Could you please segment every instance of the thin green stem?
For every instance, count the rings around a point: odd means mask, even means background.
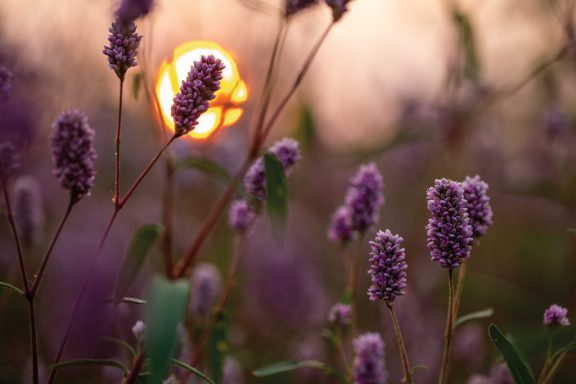
[[[548,336],[547,344],[547,348],[545,360],[540,374],[538,379],[538,383],[541,383],[542,381],[545,377],[552,362],[550,361],[552,353],[552,342],[553,332],[550,332]]]
[[[401,332],[398,320],[392,304],[387,302],[386,305],[389,311],[391,316],[399,350],[400,351],[404,375],[402,382],[412,384],[413,382],[411,366],[410,367],[408,356]]]
[[[121,77],[119,85],[119,95],[118,114],[118,118],[116,131],[115,144],[115,185],[113,201],[116,208],[120,203],[120,156],[121,138],[122,116],[123,90],[124,79]]]
[[[447,318],[444,339],[444,347],[441,370],[438,383],[443,384],[447,383],[450,360],[454,325],[454,298],[453,275],[453,270],[451,267],[448,271],[448,301]]]

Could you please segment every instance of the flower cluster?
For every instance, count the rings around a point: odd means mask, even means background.
[[[221,277],[219,271],[213,264],[207,263],[201,263],[194,268],[191,277],[191,290],[190,309],[193,314],[200,317],[206,317],[210,312],[221,290]]]
[[[353,342],[355,356],[353,364],[353,372],[354,384],[382,384],[386,382],[387,374],[384,364],[384,343],[378,333],[367,333],[357,337]]]
[[[317,4],[318,0],[285,0],[284,5],[284,14],[285,18],[289,18],[294,15],[316,4]]]
[[[139,18],[147,15],[152,9],[154,4],[154,0],[123,0],[120,4],[116,12],[117,18],[125,25],[129,24]]]
[[[406,287],[407,275],[406,271],[408,267],[405,258],[405,249],[401,247],[403,239],[398,235],[392,234],[389,229],[385,231],[378,231],[374,241],[370,242],[371,249],[370,258],[370,266],[369,274],[371,278],[372,284],[368,290],[369,299],[373,301],[378,299],[382,299],[388,303],[393,303],[396,297],[406,293],[402,290]]]
[[[76,202],[86,195],[89,195],[94,183],[95,175],[94,163],[96,158],[96,152],[93,146],[94,136],[94,131],[90,128],[87,118],[83,113],[76,109],[72,109],[61,112],[57,117],[52,125],[51,142],[52,157],[55,166],[54,173],[62,187],[69,190],[72,201]]]
[[[221,60],[216,58],[212,55],[202,56],[199,61],[195,61],[188,74],[186,79],[182,82],[179,93],[174,97],[171,113],[174,120],[175,128],[175,136],[179,137],[193,130],[198,123],[198,118],[208,109],[209,103],[215,97],[215,93],[220,89],[220,82],[222,78],[222,72],[225,67]]]
[[[345,206],[341,206],[333,213],[327,232],[328,239],[334,242],[340,242],[344,244],[351,240],[355,237],[355,233],[352,227],[352,221],[349,209]]]
[[[252,223],[256,217],[256,213],[250,205],[246,200],[241,199],[233,202],[230,207],[229,214],[229,223],[230,227],[240,233],[245,233]]]
[[[136,33],[136,25],[132,22],[125,24],[117,18],[111,25],[109,29],[110,34],[108,38],[110,46],[105,46],[103,52],[108,58],[109,68],[113,69],[120,80],[124,80],[126,72],[129,68],[137,65],[136,59],[137,51],[142,36]]]
[[[341,303],[336,303],[338,304],[333,305],[329,312],[328,318],[329,322],[337,326],[346,326],[350,324],[352,315],[352,309],[350,305]]]
[[[348,4],[349,0],[325,0],[326,4],[332,9],[333,17],[334,21],[337,21],[341,19],[344,14],[348,11]]]
[[[545,310],[543,317],[543,324],[548,327],[553,328],[560,326],[567,326],[571,324],[567,316],[568,311],[567,309],[556,304],[552,304],[550,307]]]
[[[441,267],[448,268],[456,268],[469,257],[473,238],[473,233],[467,211],[467,204],[462,186],[457,182],[446,179],[435,180],[435,186],[428,189],[427,193],[428,203],[428,209],[431,214],[427,227],[427,246],[430,251],[432,260],[438,262]]]
[[[6,68],[4,67],[0,67],[0,102],[4,101],[8,98],[10,90],[12,89],[12,80],[13,76],[11,72]]]
[[[485,235],[489,226],[492,225],[492,219],[493,213],[490,203],[490,199],[487,194],[488,184],[481,180],[477,174],[475,177],[468,177],[462,182],[462,186],[464,193],[464,197],[467,202],[467,210],[474,238],[478,238]]]

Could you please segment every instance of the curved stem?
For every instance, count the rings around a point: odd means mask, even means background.
[[[553,364],[542,381],[539,381],[540,384],[547,384],[552,382],[552,380],[562,365],[568,353],[568,351],[564,351],[558,356]]]
[[[309,69],[316,55],[335,23],[335,21],[331,21],[331,22],[320,37],[308,55],[291,88],[282,100],[263,130],[260,141],[264,142],[276,121],[287,104],[300,85]]]
[[[42,261],[39,269],[33,282],[32,287],[30,290],[30,296],[35,297],[39,288],[39,286],[49,259],[53,251],[54,247],[69,216],[73,206],[75,205],[75,201],[71,198],[69,202],[64,215],[53,237],[45,255]]]
[[[452,342],[453,331],[454,327],[454,298],[453,275],[453,270],[451,267],[448,271],[449,278],[448,279],[448,287],[449,291],[448,296],[448,305],[446,326],[445,330],[444,339],[444,350],[443,354],[441,370],[438,383],[441,384],[446,384],[447,382],[450,359]]]
[[[404,374],[402,381],[409,384],[413,383],[412,375],[412,371],[410,366],[406,349],[400,329],[398,320],[392,304],[387,302],[386,305],[389,310],[392,319],[397,341],[398,347],[400,351],[403,368]]]
[[[123,89],[124,79],[121,77],[119,85],[119,95],[118,114],[118,118],[116,131],[115,146],[115,185],[113,201],[116,208],[120,203],[120,149],[121,137],[122,115]]]

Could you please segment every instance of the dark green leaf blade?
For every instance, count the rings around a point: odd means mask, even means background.
[[[532,374],[529,368],[516,348],[502,333],[495,324],[490,324],[489,329],[489,335],[495,346],[499,349],[507,364],[513,377],[517,384],[534,384],[535,382]]]
[[[155,380],[160,380],[168,366],[169,360],[172,356],[177,340],[177,326],[183,319],[188,304],[189,288],[189,283],[184,280],[171,281],[159,276],[153,280],[148,296],[148,304],[145,308],[146,338],[146,353],[150,360],[150,370]]]
[[[90,366],[105,366],[114,367],[120,369],[124,373],[128,372],[128,368],[123,365],[122,363],[115,360],[107,359],[78,359],[74,360],[63,361],[58,363],[50,366],[51,369],[56,367],[60,368],[65,367]]]
[[[454,327],[456,328],[469,321],[487,318],[491,317],[494,313],[494,309],[490,307],[485,309],[468,314],[462,316],[458,318],[455,322]]]
[[[118,301],[122,299],[125,295],[141,269],[151,248],[160,237],[163,231],[163,227],[158,224],[148,224],[142,226],[137,230],[132,239],[119,272],[115,288],[114,298]]]
[[[287,191],[286,181],[282,164],[273,154],[267,153],[264,156],[264,160],[266,183],[267,211],[271,219],[280,223],[284,223],[286,219],[288,210]]]
[[[576,349],[576,342],[572,342],[562,347],[555,352],[552,357],[551,360],[553,363],[562,353],[567,352]]]
[[[184,369],[189,371],[203,380],[211,384],[216,384],[212,380],[200,371],[197,369],[179,360],[175,359],[170,359],[171,362],[176,365]]]
[[[194,156],[188,156],[180,161],[178,164],[178,167],[195,169],[210,175],[212,175],[228,183],[232,180],[230,173],[223,167],[219,164],[209,159],[204,157]]]
[[[107,337],[103,337],[103,339],[110,342],[120,346],[126,349],[133,357],[137,354],[133,347],[124,340],[112,337],[105,336]]]
[[[12,284],[0,281],[0,287],[2,287],[10,289],[14,291],[19,294],[24,295],[24,292],[20,289]]]
[[[344,382],[344,378],[343,375],[330,366],[320,361],[314,360],[299,361],[295,360],[288,360],[279,362],[257,369],[252,372],[254,376],[261,377],[265,377],[296,370],[302,368],[310,368],[319,370],[335,378],[339,381]]]

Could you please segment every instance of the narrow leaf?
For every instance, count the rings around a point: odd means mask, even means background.
[[[216,177],[226,182],[230,182],[232,178],[229,172],[223,167],[219,164],[209,159],[204,157],[192,156],[188,156],[180,161],[178,165],[183,168],[189,168],[198,170],[205,173]]]
[[[264,156],[264,160],[266,183],[267,209],[268,213],[272,220],[283,225],[287,216],[288,209],[287,196],[287,189],[285,177],[282,165],[278,159],[273,154],[267,153]]]
[[[174,351],[177,339],[177,326],[182,320],[184,316],[188,301],[189,291],[189,285],[187,281],[183,280],[169,281],[162,277],[156,277],[153,281],[148,296],[148,304],[145,308],[146,338],[146,351],[150,361],[150,370],[155,380],[160,380],[167,368],[169,361]]]
[[[200,371],[197,369],[179,360],[175,359],[170,359],[171,362],[176,365],[184,369],[189,371],[200,378],[207,382],[211,384],[216,384],[212,380]]]
[[[120,346],[124,348],[128,351],[129,351],[132,356],[136,356],[136,352],[132,346],[125,341],[124,340],[112,337],[104,337],[103,339],[110,342]]]
[[[562,353],[570,351],[576,349],[576,342],[572,342],[562,347],[554,353],[551,359],[552,362],[556,360]]]
[[[58,367],[59,368],[66,367],[89,366],[105,366],[114,367],[120,369],[124,373],[128,372],[128,368],[123,365],[122,363],[115,360],[107,359],[79,359],[75,360],[64,361],[50,366],[50,369]]]
[[[300,361],[294,360],[285,361],[279,362],[260,368],[253,371],[253,375],[259,377],[264,377],[278,374],[293,371],[302,368],[310,368],[320,370],[328,374],[333,375],[341,380],[342,378],[340,374],[339,374],[331,367],[322,362],[314,360]]]
[[[477,50],[477,46],[473,27],[468,16],[460,11],[455,11],[453,14],[453,19],[459,31],[460,41],[465,57],[465,75],[469,80],[476,81],[478,80],[480,72],[480,63]]]
[[[532,374],[529,368],[516,348],[502,333],[494,323],[489,326],[489,335],[492,341],[502,354],[514,379],[517,384],[534,384],[535,382]]]
[[[115,290],[114,297],[118,300],[125,296],[129,288],[137,276],[146,259],[147,255],[154,244],[161,235],[163,229],[161,225],[157,224],[148,224],[140,227],[134,235],[128,248],[118,275]]]
[[[18,293],[19,294],[24,295],[24,293],[22,290],[15,286],[11,284],[4,282],[0,281],[0,287],[2,287],[10,289]]]
[[[209,369],[209,375],[214,381],[218,383],[222,381],[225,358],[229,351],[228,348],[228,338],[229,320],[227,312],[224,311],[209,338],[207,348],[207,353]]]
[[[464,315],[458,318],[455,322],[454,327],[456,328],[469,321],[480,319],[488,318],[492,316],[494,313],[494,309],[490,307],[479,311]]]

